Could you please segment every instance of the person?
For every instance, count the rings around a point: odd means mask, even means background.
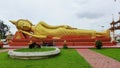
[[[31,40],[30,41],[28,44],[30,49],[34,48],[36,44],[36,43]]]
[[[33,42],[31,39],[30,42],[28,44],[30,49],[35,48],[41,48],[41,45],[36,43],[37,42]]]
[[[107,30],[103,32],[97,32],[94,30],[90,30],[80,29],[74,28],[70,26],[66,25],[54,26],[49,25],[42,21],[37,24],[38,25],[33,25],[29,20],[21,19],[20,19],[16,21],[12,20],[9,21],[14,24],[17,28],[18,30],[25,34],[29,35],[33,37],[40,38],[40,39],[47,38],[49,36],[51,36],[61,38],[63,36],[71,36],[69,35],[78,36],[91,36],[91,38],[102,37],[102,36],[105,37],[110,37],[110,33],[109,30]]]
[[[13,36],[13,34],[9,31],[7,35],[6,36],[6,42],[8,43],[12,40]]]

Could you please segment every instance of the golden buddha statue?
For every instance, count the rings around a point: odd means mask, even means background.
[[[110,33],[109,30],[107,30],[103,32],[97,32],[94,30],[88,30],[82,29],[72,28],[72,27],[67,25],[53,26],[49,25],[42,21],[37,24],[38,25],[33,25],[30,21],[22,19],[20,19],[16,21],[12,20],[9,21],[14,24],[17,28],[17,29],[23,33],[31,36],[34,37],[42,39],[43,38],[47,38],[47,36],[51,36],[61,38],[59,37],[66,36],[71,36],[69,35],[74,36],[91,36],[92,38],[101,37],[101,36],[104,37],[102,36],[106,37],[110,37]]]

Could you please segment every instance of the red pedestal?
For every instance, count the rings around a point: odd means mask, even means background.
[[[34,38],[29,38],[31,37],[27,35],[22,33],[23,32],[18,31],[18,33],[17,31],[13,38],[13,41],[12,39],[10,43],[9,41],[9,45],[12,46],[28,46],[28,45],[31,39],[33,42],[36,42],[40,44],[41,43],[43,42],[41,41],[48,42],[53,42],[54,40],[55,45],[58,46],[63,46],[64,42],[65,39],[66,41],[68,46],[94,46],[95,44],[95,40],[101,40],[103,44],[103,46],[111,46],[114,44],[110,42],[111,38],[100,37],[98,38],[92,38],[88,36],[64,36],[60,38],[62,39],[55,39],[57,40],[53,39],[52,40],[52,36],[48,36],[47,38],[42,40]]]

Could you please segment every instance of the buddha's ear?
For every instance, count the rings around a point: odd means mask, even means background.
[[[12,24],[16,25],[17,23],[17,21],[13,20],[9,20]]]

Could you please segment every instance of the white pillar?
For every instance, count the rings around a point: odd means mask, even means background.
[[[112,41],[110,42],[115,41],[115,35],[113,31],[111,33],[110,31],[111,40]]]

